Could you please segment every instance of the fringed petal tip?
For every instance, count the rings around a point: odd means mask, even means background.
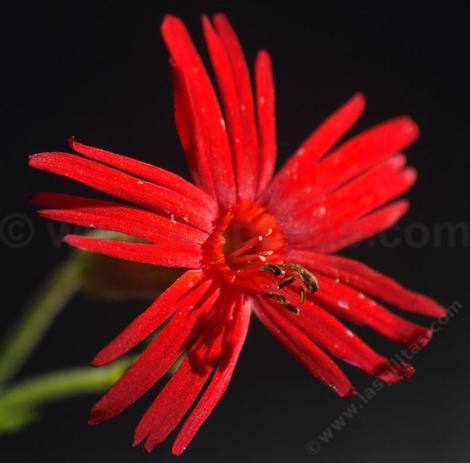
[[[171,14],[165,14],[163,18],[163,20],[161,24],[161,30],[163,30],[167,27],[169,23],[173,22],[182,23],[182,22],[179,17],[176,16]]]
[[[432,301],[434,304],[433,309],[435,313],[435,318],[440,319],[442,319],[446,317],[447,315],[447,311],[444,307],[439,304]]]
[[[88,420],[88,424],[93,426],[98,425],[110,420],[114,416],[109,415],[106,405],[102,404],[102,397],[99,401],[94,404],[90,412]]]
[[[105,365],[108,363],[107,359],[102,358],[101,353],[100,351],[89,363],[90,366],[95,367],[100,367]]]
[[[389,362],[387,361],[377,367],[372,373],[375,377],[386,383],[392,384],[400,382],[408,379],[414,375],[415,371],[414,367],[408,364],[404,363]]]
[[[355,114],[358,113],[362,114],[365,109],[367,102],[367,98],[365,92],[359,91],[352,95],[352,97],[348,100],[347,105],[345,108],[347,112]]]
[[[144,444],[144,448],[147,453],[150,454],[153,450],[158,444],[152,444],[148,442],[150,441],[146,441]]]
[[[101,410],[95,404],[92,408],[88,420],[88,424],[91,425],[96,425],[106,421]]]
[[[175,456],[181,456],[184,451],[187,449],[185,448],[181,448],[175,446],[175,444],[172,448],[172,454]]]
[[[80,247],[79,244],[79,238],[81,237],[80,235],[68,234],[63,237],[63,242],[69,245],[70,246],[85,250],[85,249]]]
[[[350,385],[349,387],[341,389],[335,386],[335,385],[331,385],[332,389],[341,397],[347,399],[352,399],[357,395],[357,391],[354,386]]]
[[[410,116],[402,116],[402,117],[398,119],[400,120],[402,125],[401,126],[403,134],[407,135],[409,140],[409,144],[413,143],[418,137],[419,139],[420,131],[419,127],[416,123]]]
[[[39,153],[36,153],[28,156],[28,165],[33,168],[40,169],[43,163],[42,161],[46,158],[49,153],[47,152],[43,152]]]
[[[448,312],[446,308],[441,304],[435,300],[423,294],[418,293],[414,293],[414,302],[418,307],[425,306],[427,309],[427,313],[424,314],[439,320],[446,317]]]
[[[371,373],[373,376],[387,384],[392,384],[407,380],[413,376],[415,372],[415,368],[408,364],[404,363],[388,362],[388,361],[377,366]],[[355,387],[351,385],[340,388],[335,385],[331,385],[332,389],[341,397],[347,399],[352,399],[357,395],[357,391]]]
[[[419,350],[423,348],[431,341],[433,334],[432,329],[423,329],[422,327],[418,327],[413,335],[405,345],[411,350]]]
[[[113,415],[110,415],[108,408],[109,404],[106,400],[106,396],[102,396],[98,401],[94,403],[90,411],[88,420],[88,424],[93,425],[100,424],[107,421],[113,417]]]

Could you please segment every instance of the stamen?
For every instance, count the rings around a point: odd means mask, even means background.
[[[272,250],[268,250],[264,251],[261,251],[259,254],[266,256],[270,256],[274,254],[274,251]]]
[[[307,291],[314,292],[318,291],[319,287],[317,279],[311,272],[301,265],[293,263],[287,263],[285,264],[271,264],[265,265],[259,268],[260,271],[273,273],[272,274],[277,277],[282,277],[278,282],[278,288],[281,289],[290,285],[298,279],[304,284],[299,287],[299,296],[300,304],[304,303],[306,299]],[[284,296],[273,292],[266,292],[261,295],[273,299],[290,310],[298,313],[299,309],[288,301]],[[286,271],[291,271],[292,273],[286,276]]]
[[[289,302],[285,297],[279,294],[271,292],[263,292],[262,295],[263,296],[267,298],[273,299],[281,305],[285,307],[290,311],[297,315],[300,313],[300,309],[294,305]]]
[[[243,264],[249,264],[253,263],[266,262],[266,257],[263,256],[259,254],[251,254],[247,255],[242,255],[231,259],[232,264],[238,265]]]
[[[285,275],[285,271],[282,267],[282,266],[275,264],[269,264],[263,266],[259,268],[259,271],[266,272],[270,272],[272,273],[276,276],[283,276]]]
[[[263,240],[263,238],[260,234],[246,241],[233,251],[226,256],[230,258],[238,256],[242,254],[251,249],[261,241]]]
[[[314,275],[304,267],[300,265],[292,263],[285,264],[285,268],[295,271],[298,275],[309,291],[314,292],[318,291],[319,287],[318,281]]]
[[[278,282],[278,286],[280,289],[293,283],[296,279],[295,275],[290,275],[283,278]]]

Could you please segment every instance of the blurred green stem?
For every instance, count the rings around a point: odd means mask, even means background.
[[[59,371],[41,375],[19,382],[2,392],[0,399],[0,409],[6,409],[16,407],[30,407],[40,405],[52,400],[57,400],[76,395],[101,392],[106,388],[111,386],[124,372],[135,359],[130,357],[125,357],[108,366],[97,368],[87,366]]]
[[[111,386],[124,372],[135,359],[134,357],[125,357],[109,366],[99,368],[85,367],[65,370],[46,374],[20,382],[3,391],[0,397],[0,432],[11,431],[16,427],[34,420],[37,414],[36,408],[46,403],[77,395],[101,392]]]
[[[81,285],[81,274],[85,260],[82,254],[77,252],[73,254],[70,258],[53,272],[44,286],[35,294],[17,323],[7,337],[0,351],[0,388],[15,375],[35,348],[52,322],[68,300],[77,292]]]

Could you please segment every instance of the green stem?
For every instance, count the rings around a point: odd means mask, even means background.
[[[125,357],[109,366],[99,368],[85,367],[64,370],[43,375],[23,381],[3,391],[0,400],[0,432],[11,431],[17,427],[35,419],[37,413],[36,408],[49,402],[79,395],[101,392],[111,386],[125,371],[135,359],[134,357]]]
[[[0,400],[0,409],[6,409],[16,407],[29,407],[41,405],[52,400],[56,401],[67,397],[99,392],[113,384],[124,372],[135,359],[130,357],[124,357],[111,365],[99,368],[87,367],[82,367],[64,370],[57,372],[49,373],[28,379],[18,383],[3,391]]]
[[[22,316],[7,337],[0,351],[0,387],[12,378],[18,371],[39,342],[46,331],[65,304],[76,292],[81,287],[81,273],[84,263],[83,256],[79,253],[74,253],[68,260],[52,273],[45,285],[40,289],[27,306]]]

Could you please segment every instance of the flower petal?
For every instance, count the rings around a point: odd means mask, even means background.
[[[258,298],[253,308],[259,319],[281,344],[285,347],[308,369],[311,374],[330,386],[342,397],[351,397],[355,392],[353,387],[347,378],[335,362],[304,334],[290,322],[280,315],[279,310],[285,309],[274,308],[263,299]]]
[[[301,306],[299,315],[295,315],[285,310],[284,317],[304,333],[314,342],[334,356],[352,365],[362,369],[368,373],[388,383],[398,382],[408,378],[414,373],[414,369],[409,365],[392,363],[387,359],[379,355],[350,330],[333,316],[312,302],[307,300]],[[291,297],[297,296],[291,291]],[[279,310],[275,306],[272,310]]]
[[[170,66],[173,86],[174,106],[174,118],[179,137],[185,153],[187,162],[194,182],[215,199],[217,195],[214,183],[213,171],[210,166],[210,162],[208,154],[208,147],[204,138],[200,121],[195,109],[195,105],[189,92],[188,87],[187,79],[182,70],[174,62],[170,61]]]
[[[432,330],[404,319],[394,314],[362,293],[322,275],[317,275],[318,280],[321,290],[308,296],[314,303],[319,305],[336,315],[356,324],[366,326],[378,332],[382,335],[406,347],[415,346],[422,349],[432,338]]]
[[[157,445],[165,440],[168,436],[176,427],[193,404],[213,370],[209,369],[205,371],[194,370],[191,365],[191,361],[186,357],[176,372],[164,387],[150,407],[146,412],[136,428],[133,445],[135,446],[146,440],[145,445],[145,449],[149,452]]]
[[[256,100],[258,122],[259,140],[258,175],[258,195],[262,192],[272,179],[275,167],[277,150],[276,133],[275,106],[275,89],[274,85],[271,60],[269,54],[263,50],[258,53],[255,66]]]
[[[146,439],[145,446],[146,450],[150,452],[154,447],[166,439],[182,419],[196,399],[219,359],[224,339],[226,334],[227,321],[236,301],[223,291],[214,309],[215,316],[208,320],[201,336],[191,347],[177,371],[167,383],[140,421],[135,433],[134,446]]]
[[[172,448],[173,454],[180,455],[190,443],[196,433],[205,421],[221,398],[229,384],[231,378],[247,334],[251,312],[249,302],[240,300],[235,310],[232,331],[223,348],[221,360],[215,371],[210,383],[184,424],[177,437]]]
[[[201,246],[188,243],[145,244],[128,242],[117,240],[103,239],[77,235],[66,235],[63,241],[70,245],[80,249],[121,259],[148,264],[170,267],[189,268],[199,268],[201,257]]]
[[[387,203],[408,190],[414,183],[416,179],[416,170],[410,167],[403,169],[406,159],[403,155],[397,155],[383,162],[332,193],[323,200],[319,200],[314,206],[307,198],[304,205],[298,214],[292,214],[292,219],[283,226],[291,244],[296,243],[308,242],[309,247],[321,246],[325,242],[331,241],[331,237],[341,233],[348,223],[357,220]]]
[[[245,157],[251,167],[251,171],[244,172],[244,175],[248,175],[256,181],[257,177],[257,167],[258,149],[257,130],[251,81],[249,70],[240,41],[226,16],[222,14],[216,14],[213,18],[215,29],[225,48],[231,64],[237,90],[239,109],[242,116],[243,144],[246,151]],[[256,190],[256,183],[254,186]]]
[[[404,150],[408,146],[416,140],[419,134],[418,126],[408,117],[404,116],[388,120],[369,129],[354,137],[340,146],[321,161],[315,172],[316,191],[326,194],[385,159]]]
[[[236,189],[230,148],[225,127],[225,123],[218,103],[216,94],[200,57],[184,25],[179,18],[168,15],[164,19],[161,30],[164,40],[173,59],[185,77],[187,94],[193,102],[193,117],[197,118],[201,130],[200,135],[204,138],[198,142],[205,145],[208,162],[212,169],[214,188],[220,205],[224,208],[230,207],[235,201]]]
[[[178,306],[178,302],[184,298],[185,303],[188,303],[189,292],[196,301],[199,294],[192,289],[200,284],[205,274],[201,271],[187,271],[180,277],[154,301],[155,302],[133,321],[117,336],[97,354],[91,363],[94,366],[102,366],[113,361],[130,350],[149,336],[157,329],[174,313]]]
[[[90,419],[90,424],[96,424],[108,420],[120,413],[138,399],[162,377],[176,360],[184,351],[195,334],[194,329],[200,324],[199,320],[205,317],[207,311],[211,309],[218,297],[220,291],[212,286],[212,282],[207,280],[196,288],[185,297],[179,301],[177,311],[168,324],[137,360],[94,406]]]
[[[206,210],[191,203],[185,196],[154,184],[129,175],[118,170],[84,158],[66,153],[54,152],[32,155],[29,162],[32,167],[69,178],[106,193],[164,214],[168,216],[172,214],[181,221],[189,223],[200,230],[207,231],[211,229],[211,217]]]
[[[256,153],[253,153],[253,146],[249,146],[249,134],[246,128],[246,120],[245,113],[240,109],[245,105],[239,91],[240,86],[237,82],[238,77],[233,66],[229,55],[222,40],[214,30],[208,18],[203,15],[203,27],[207,46],[224,105],[224,111],[227,122],[227,131],[233,155],[237,193],[238,199],[253,200],[256,188],[256,178],[254,172],[254,165],[256,161]]]
[[[399,221],[407,211],[409,207],[409,202],[405,200],[400,200],[378,210],[358,220],[343,225],[339,228],[322,242],[317,243],[305,241],[301,244],[297,244],[293,243],[292,247],[301,248],[307,248],[320,253],[332,253],[344,248],[357,242],[370,238],[379,233],[389,228]]]
[[[291,171],[290,177],[283,184],[283,189],[276,189],[276,177],[273,181],[272,194],[271,193],[271,186],[263,197],[269,209],[279,215],[287,217],[296,212],[299,207],[304,208],[306,198],[324,198],[359,175],[365,172],[384,160],[400,152],[418,138],[419,130],[415,123],[408,117],[399,117],[387,121],[369,129],[354,137],[341,145],[310,169],[303,166]]]
[[[310,184],[309,179],[315,176],[315,170],[319,161],[356,122],[363,112],[365,105],[365,99],[363,94],[358,93],[326,119],[307,139],[281,169],[274,178],[262,197],[271,210],[281,213],[291,206],[290,201],[301,202],[302,198],[292,193],[295,191],[302,192],[302,186]],[[302,184],[298,183],[299,176],[303,179]],[[292,188],[295,183],[296,189]]]
[[[175,241],[201,244],[207,239],[208,234],[185,224],[161,216],[148,211],[111,202],[64,194],[40,193],[33,196],[32,200],[33,204],[52,208],[38,211],[41,216],[49,219],[87,227],[119,232],[154,243],[166,242],[171,243]],[[55,208],[58,203],[60,208]]]
[[[392,279],[357,261],[339,256],[318,254],[313,252],[300,250],[290,252],[286,259],[304,265],[315,274],[320,273],[331,278],[339,279],[344,284],[398,307],[403,310],[432,317],[443,317],[446,313],[444,307],[425,295],[408,290]]]
[[[71,148],[78,153],[84,156],[111,166],[130,174],[183,195],[196,204],[205,209],[214,217],[217,212],[217,205],[211,197],[203,191],[181,177],[171,172],[153,165],[136,160],[135,159],[83,144],[76,141],[74,137],[70,137],[69,141]]]

